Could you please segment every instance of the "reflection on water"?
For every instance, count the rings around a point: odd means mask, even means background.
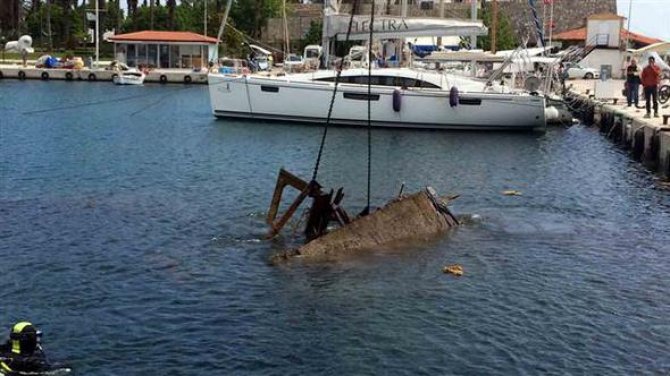
[[[266,242],[264,219],[279,167],[309,178],[321,135],[320,127],[270,123],[215,121],[209,114],[206,87],[195,86],[161,100],[161,91],[182,88],[151,86],[128,89],[106,83],[24,82],[5,80],[0,87],[0,171],[0,250],[2,279],[0,325],[27,318],[43,327],[47,351],[87,375],[206,374],[545,374],[662,374],[670,372],[668,351],[670,300],[668,294],[670,200],[667,191],[657,190],[653,177],[594,131],[580,126],[537,134],[524,134],[373,130],[373,203],[380,205],[395,195],[404,181],[406,193],[430,184],[442,194],[460,194],[452,209],[469,220],[442,240],[411,249],[380,251],[334,263],[294,263],[271,268],[267,257],[292,243],[286,236]],[[318,180],[326,187],[345,187],[345,208],[355,213],[365,205],[366,132],[355,128],[331,128]],[[25,115],[26,111],[127,96],[138,95],[137,100]],[[463,264],[466,275],[457,279],[440,272],[443,264]],[[503,190],[519,190],[522,196],[504,196]]]

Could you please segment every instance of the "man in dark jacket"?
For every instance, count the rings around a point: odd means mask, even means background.
[[[19,322],[12,327],[10,334],[10,338],[4,345],[0,345],[0,372],[9,375],[18,375],[29,372],[39,372],[49,370],[50,368],[40,344],[40,338],[41,334],[30,322]]]
[[[632,59],[629,66],[627,67],[626,76],[626,84],[627,104],[629,108],[634,102],[636,107],[638,106],[639,98],[640,72],[635,59]]]

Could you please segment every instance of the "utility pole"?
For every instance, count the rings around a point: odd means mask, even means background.
[[[207,31],[208,25],[208,0],[204,0],[204,35],[207,36],[207,35],[208,29]]]
[[[493,10],[492,15],[492,21],[491,25],[492,29],[491,38],[491,51],[494,55],[495,54],[497,50],[496,42],[498,41],[496,39],[497,35],[498,7],[497,0],[493,0],[492,5]]]
[[[626,68],[627,59],[633,57],[627,54],[629,46],[630,30],[630,26],[632,15],[632,4],[633,0],[629,0],[628,16],[627,25],[627,29],[625,43],[624,47],[623,60],[621,64],[621,75],[624,79],[626,76]],[[621,28],[623,25],[623,20],[621,20]]]
[[[632,15],[632,4],[633,0],[629,0],[628,19],[627,24],[627,28],[625,46],[625,50],[628,50],[628,47],[630,35],[630,26]]]
[[[154,0],[150,0],[150,29],[153,30],[154,30]]]

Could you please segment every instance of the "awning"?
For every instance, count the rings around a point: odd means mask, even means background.
[[[409,18],[382,16],[376,16],[374,22],[373,37],[381,39],[397,39],[426,36],[453,36],[478,35],[488,35],[488,30],[481,21],[468,21],[456,19],[426,18]],[[337,40],[345,40],[351,15],[338,14],[326,16],[328,38],[337,37]],[[370,16],[355,15],[353,20],[349,40],[369,40],[370,28]]]

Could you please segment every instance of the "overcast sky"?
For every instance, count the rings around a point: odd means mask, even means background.
[[[630,27],[631,31],[648,36],[670,41],[670,0],[622,0],[617,0],[618,13],[623,16],[629,17],[629,9],[632,1],[632,5],[630,21]],[[628,20],[624,22],[627,24]]]

